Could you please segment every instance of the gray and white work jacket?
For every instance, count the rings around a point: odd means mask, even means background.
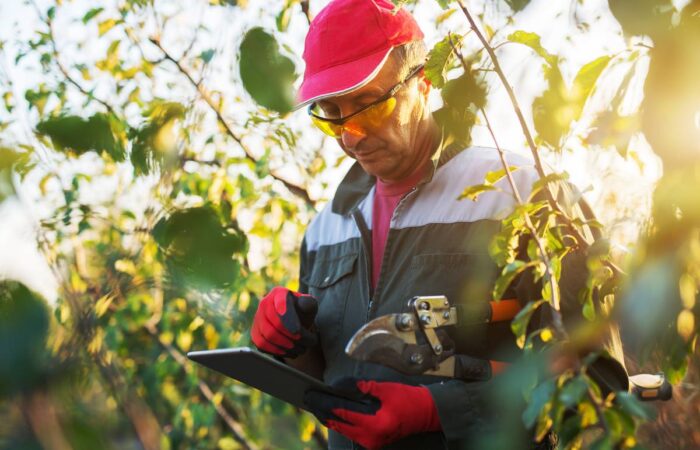
[[[427,386],[435,401],[443,431],[410,436],[386,448],[405,449],[471,448],[468,443],[486,420],[483,391],[487,382],[467,382],[427,376],[407,376],[383,366],[354,360],[345,355],[344,348],[355,332],[369,320],[385,314],[405,312],[408,300],[417,295],[446,295],[452,304],[474,305],[488,302],[499,270],[489,256],[488,247],[492,237],[500,230],[501,221],[511,213],[515,205],[511,189],[505,178],[495,183],[501,189],[482,193],[476,201],[457,199],[467,186],[483,184],[486,173],[503,169],[496,149],[477,147],[452,149],[448,148],[435,155],[431,173],[401,200],[392,216],[380,273],[375,290],[371,289],[371,226],[375,181],[356,162],[342,181],[332,201],[315,218],[306,231],[301,250],[300,290],[319,299],[319,311],[315,322],[320,338],[320,349],[325,360],[324,382],[331,383],[345,377],[391,381]],[[453,337],[459,353],[486,359],[504,360],[515,348],[508,321],[498,324],[472,324],[457,328]],[[526,199],[537,176],[531,160],[508,152],[508,165],[519,167],[513,174],[520,193]],[[329,429],[329,447],[334,450],[361,448]]]

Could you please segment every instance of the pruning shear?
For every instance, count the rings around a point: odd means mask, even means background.
[[[418,296],[412,298],[408,303],[409,312],[384,315],[370,321],[357,331],[347,344],[345,351],[351,357],[359,360],[381,364],[408,375],[432,375],[455,378],[467,381],[486,381],[506,367],[507,363],[483,359],[455,353],[455,344],[444,329],[447,326],[494,322],[513,319],[521,309],[518,301],[514,299],[506,299],[473,306],[451,306],[446,296]]]
[[[519,301],[515,299],[505,299],[472,306],[451,306],[446,296],[417,296],[408,301],[408,312],[384,315],[372,320],[359,329],[348,342],[345,351],[351,358],[383,365],[408,375],[432,375],[470,381],[486,381],[507,368],[508,363],[478,358],[456,353],[454,343],[445,330],[448,326],[511,321],[521,309]],[[672,398],[672,387],[662,374],[639,374],[627,378],[626,372],[621,376],[628,379],[628,390],[643,401],[666,400]],[[625,370],[618,364],[612,370]]]

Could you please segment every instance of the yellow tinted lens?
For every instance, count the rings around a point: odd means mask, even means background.
[[[311,119],[315,126],[319,128],[323,132],[329,136],[336,138],[340,138],[342,131],[342,126],[331,123],[317,118],[311,115]]]
[[[396,106],[396,98],[392,97],[366,110],[349,120],[345,127],[349,128],[366,130],[370,129],[375,130],[381,127],[381,126],[392,113]]]

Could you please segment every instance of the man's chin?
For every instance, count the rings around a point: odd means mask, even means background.
[[[366,173],[373,176],[380,176],[384,171],[384,166],[381,161],[370,159],[364,159],[356,158],[357,161]]]

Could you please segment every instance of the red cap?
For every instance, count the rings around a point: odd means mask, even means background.
[[[333,0],[313,19],[306,37],[303,57],[306,63],[304,78],[299,91],[297,108],[326,97],[340,95],[362,87],[377,75],[387,58],[392,48],[413,41],[423,39],[423,34],[415,20],[410,13],[402,9],[394,12],[394,5],[388,0]]]

